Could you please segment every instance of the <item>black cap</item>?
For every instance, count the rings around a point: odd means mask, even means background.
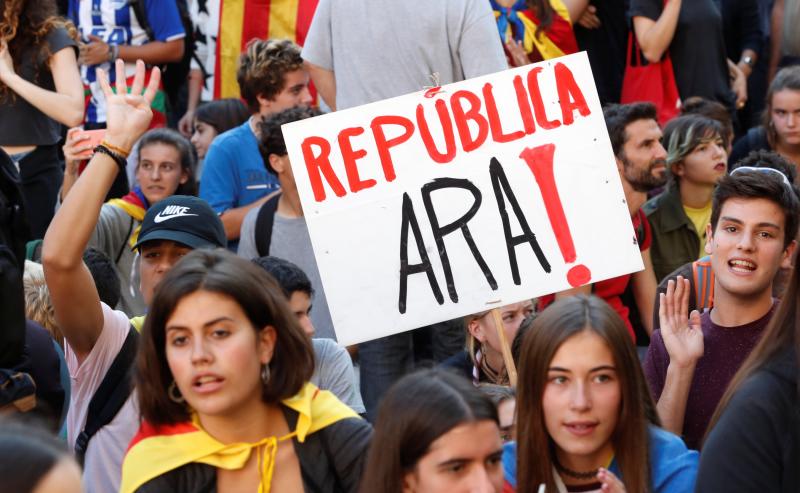
[[[194,248],[207,248],[226,247],[227,241],[223,225],[217,214],[213,210],[204,200],[193,196],[173,195],[160,201],[149,208],[143,220],[137,242],[134,248],[138,248],[142,243],[153,240],[170,240]]]

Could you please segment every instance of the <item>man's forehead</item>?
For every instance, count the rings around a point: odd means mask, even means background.
[[[731,197],[722,203],[719,216],[721,221],[728,221],[743,224],[749,224],[765,226],[773,226],[783,230],[785,223],[785,212],[779,204],[767,198],[755,198]]]
[[[171,250],[172,249],[178,249],[193,250],[193,248],[187,245],[172,240],[162,239],[155,239],[148,241],[144,242],[139,246],[139,250],[142,251],[146,250],[163,249]]]
[[[649,139],[660,139],[662,135],[662,132],[656,120],[650,119],[640,119],[629,123],[625,128],[626,142],[638,142]]]

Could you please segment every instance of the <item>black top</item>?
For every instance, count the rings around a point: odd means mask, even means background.
[[[353,493],[357,492],[372,434],[372,426],[366,421],[359,418],[346,418],[307,436],[304,442],[300,443],[293,438],[294,449],[299,461],[305,493]],[[199,463],[191,463],[152,479],[136,490],[137,493],[216,493],[216,467]],[[299,413],[284,406],[284,415],[290,429],[295,429]]]
[[[800,396],[798,392],[798,373],[797,354],[792,350],[787,350],[749,378],[734,396],[715,427],[709,434],[701,455],[695,491],[699,493],[723,491],[730,493],[759,491],[793,493],[800,491]]]
[[[726,52],[722,28],[722,15],[714,0],[692,0],[682,2],[675,34],[669,47],[676,82],[681,99],[685,100],[693,96],[700,96],[717,101],[732,108],[735,98],[729,86]],[[657,21],[663,10],[663,0],[630,0],[629,17],[641,16]]]
[[[626,13],[628,8],[628,0],[593,0],[589,2],[597,8],[596,14],[601,22],[600,28],[592,29],[586,29],[577,23],[573,26],[579,49],[587,51],[599,97],[602,104],[619,103],[626,60],[625,58],[629,29]]]
[[[738,162],[747,156],[750,152],[760,150],[772,150],[767,139],[766,131],[763,126],[757,126],[749,129],[745,135],[735,142],[730,157],[729,155],[728,166],[729,170],[735,169]]]
[[[734,63],[738,63],[744,50],[750,49],[756,52],[759,56],[763,56],[762,49],[764,38],[762,31],[762,23],[758,0],[716,0],[720,6],[722,15],[724,39],[727,55]]]
[[[20,96],[14,95],[13,100],[8,98],[0,103],[0,145],[14,146],[35,145],[51,145],[59,142],[61,131],[61,124],[48,117]],[[56,28],[47,35],[45,40],[48,45],[49,51],[31,46],[22,53],[17,72],[22,78],[47,90],[55,91],[55,84],[49,68],[48,61],[50,56],[67,47],[73,47],[77,51],[77,44],[63,28]]]

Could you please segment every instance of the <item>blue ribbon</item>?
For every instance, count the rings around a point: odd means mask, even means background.
[[[519,0],[510,8],[500,6],[495,0],[489,0],[493,10],[501,13],[497,18],[497,26],[502,42],[505,43],[507,30],[510,22],[514,27],[513,31],[515,41],[520,42],[524,41],[525,26],[519,16],[518,12],[528,8],[526,0]]]

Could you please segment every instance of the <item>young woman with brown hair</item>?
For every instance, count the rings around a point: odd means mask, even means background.
[[[506,445],[504,460],[507,481],[520,492],[533,493],[543,483],[547,492],[589,491],[646,493],[686,492],[692,490],[697,464],[697,453],[688,450],[679,438],[658,428],[658,421],[635,350],[624,324],[617,314],[601,299],[582,295],[559,300],[538,315],[523,341],[519,370],[517,409],[517,442]]]
[[[774,151],[791,161],[796,165],[800,165],[800,66],[790,66],[780,70],[769,86],[766,97],[766,106],[762,120],[762,125],[748,130],[747,134],[736,142],[733,148],[730,161],[733,168],[740,159],[745,157],[753,150],[769,150]]]
[[[311,345],[289,308],[279,285],[266,272],[226,251],[192,251],[161,280],[146,319],[137,364],[137,392],[143,425],[133,440],[123,463],[121,492],[130,493],[182,491],[256,492],[283,491],[355,492],[362,464],[372,427],[330,393],[308,383],[315,365]]]
[[[501,492],[503,487],[503,475],[501,462],[502,450],[497,411],[491,400],[466,380],[447,371],[427,370],[407,375],[394,384],[383,398],[375,427],[375,436],[371,445],[360,493],[446,493]]]

